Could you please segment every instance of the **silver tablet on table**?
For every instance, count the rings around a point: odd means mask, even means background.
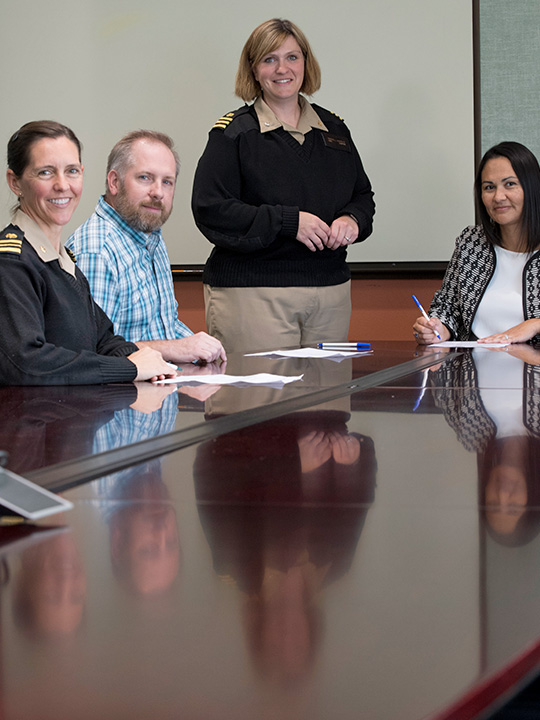
[[[65,511],[73,508],[73,504],[61,497],[47,490],[0,466],[0,505],[29,519],[35,520],[52,514]]]

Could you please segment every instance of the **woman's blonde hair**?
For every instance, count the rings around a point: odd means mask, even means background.
[[[305,63],[304,78],[300,91],[307,95],[313,95],[321,86],[321,72],[320,67],[303,32],[293,22],[283,19],[274,18],[266,21],[253,30],[242,51],[235,81],[235,94],[248,103],[261,95],[261,88],[254,76],[252,68],[260,62],[268,54],[278,49],[289,36],[293,37],[298,44],[303,54]]]

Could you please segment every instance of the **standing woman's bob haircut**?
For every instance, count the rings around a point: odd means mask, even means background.
[[[508,159],[522,187],[524,196],[521,226],[521,240],[522,250],[531,253],[540,248],[540,168],[537,158],[526,146],[514,141],[504,141],[490,148],[484,155],[479,165],[475,181],[475,198],[478,215],[487,238],[492,244],[500,246],[502,242],[500,226],[492,221],[482,200],[482,173],[488,160],[501,157]]]
[[[261,95],[261,89],[253,74],[252,67],[258,64],[267,55],[278,49],[289,36],[293,37],[298,44],[303,54],[305,63],[304,78],[300,91],[307,95],[313,95],[321,86],[321,72],[320,67],[303,32],[293,23],[287,20],[275,18],[264,22],[253,31],[244,46],[241,55],[236,77],[235,88],[235,94],[246,102],[254,100]]]

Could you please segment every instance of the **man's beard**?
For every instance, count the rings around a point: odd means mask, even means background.
[[[162,210],[159,214],[149,212],[139,204],[132,203],[128,198],[123,186],[121,184],[115,197],[115,208],[119,215],[132,227],[136,230],[141,232],[148,233],[153,232],[161,228],[168,218],[172,210],[172,205],[169,211],[165,210],[162,202],[147,202],[144,204]]]

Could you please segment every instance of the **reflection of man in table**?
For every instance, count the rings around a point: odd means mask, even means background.
[[[116,578],[131,591],[140,596],[150,596],[161,595],[172,586],[179,573],[182,557],[175,509],[170,499],[168,489],[161,477],[161,460],[155,460],[119,473],[100,481],[101,490],[107,497],[106,513],[110,532],[110,548],[112,565]]]
[[[376,465],[373,443],[370,438],[347,431],[348,413],[333,411],[296,413],[219,437],[199,447],[194,468],[195,487],[200,519],[211,549],[215,572],[226,582],[236,584],[243,597],[242,613],[248,645],[254,665],[264,677],[286,684],[299,681],[310,672],[318,651],[322,630],[322,617],[319,607],[319,597],[324,588],[349,571],[369,506],[373,503]]]
[[[540,503],[540,352],[528,345],[513,345],[501,352],[485,348],[462,354],[442,365],[432,376],[435,392],[435,401],[465,448],[478,454],[479,486],[479,502],[489,530],[499,542],[509,545],[519,545],[530,541],[540,530],[540,519],[534,510]]]

